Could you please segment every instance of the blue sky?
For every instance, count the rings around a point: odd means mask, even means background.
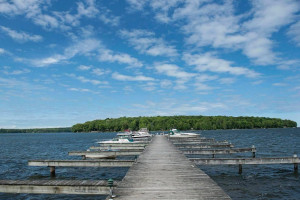
[[[63,127],[90,120],[126,116],[193,115],[263,116],[290,119],[300,123],[300,2],[296,0],[228,0],[224,1],[202,0],[116,0],[104,1],[82,0],[76,1],[8,0],[0,0],[0,128]]]

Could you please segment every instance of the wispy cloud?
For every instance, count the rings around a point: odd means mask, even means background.
[[[82,71],[86,71],[91,69],[92,67],[91,66],[81,65],[76,68]]]
[[[236,79],[232,78],[222,78],[218,80],[221,84],[225,84],[229,85],[235,83]]]
[[[222,59],[218,58],[214,55],[210,53],[206,53],[202,54],[194,54],[196,55],[188,54],[184,54],[183,58],[188,65],[192,65],[196,66],[195,69],[201,72],[208,71],[219,73],[227,73],[235,75],[243,75],[247,77],[254,78],[260,76],[260,74],[254,71],[244,67],[233,67],[232,65],[233,63],[229,61]]]
[[[103,49],[99,51],[99,55],[98,57],[100,61],[113,62],[117,62],[122,64],[126,64],[130,66],[128,67],[142,67],[143,65],[139,60],[133,57],[128,54],[124,53],[116,53],[108,49]]]
[[[28,69],[14,70],[10,71],[12,70],[4,69],[6,70],[1,70],[4,74],[9,75],[17,75],[28,74],[26,73],[32,72]]]
[[[300,46],[300,21],[292,25],[289,29],[287,33],[292,39],[296,44],[298,46]]]
[[[4,54],[6,51],[2,48],[0,48],[0,54]]]
[[[90,89],[82,88],[69,88],[70,91],[83,92],[91,92],[91,90]]]
[[[86,39],[79,41],[68,47],[64,50],[63,54],[56,54],[49,57],[38,59],[33,59],[29,60],[30,62],[36,66],[40,67],[49,66],[47,65],[57,64],[61,62],[66,61],[72,58],[77,55],[82,55],[89,56],[91,52],[95,51],[96,50],[100,47],[101,43],[99,40],[90,38],[92,39]]]
[[[176,48],[172,45],[168,45],[162,38],[156,38],[154,32],[152,32],[144,30],[137,30],[139,29],[131,31],[124,30],[120,31],[121,36],[129,41],[130,45],[132,45],[135,49],[141,53],[146,54],[153,56],[168,56],[172,57],[178,55]]]
[[[23,32],[18,32],[7,27],[1,26],[0,25],[1,30],[13,39],[19,42],[25,42],[29,41],[38,42],[42,40],[43,38],[42,36],[38,35],[31,35],[27,33]]]
[[[5,0],[0,2],[0,13],[13,16],[16,15],[25,15],[25,17],[32,20],[35,24],[40,26],[48,30],[55,29],[59,29],[63,31],[69,30],[73,27],[77,27],[80,23],[81,18],[85,17],[88,18],[94,18],[98,17],[103,23],[108,24],[114,26],[118,25],[119,21],[119,17],[112,15],[108,9],[100,6],[98,9],[95,0],[88,0],[81,2],[77,2],[77,6],[76,13],[69,11],[59,11],[47,12],[51,4],[50,1],[31,0],[29,1],[15,1],[9,2]]]
[[[177,78],[182,79],[188,79],[195,76],[197,75],[194,73],[190,73],[183,70],[178,66],[174,64],[157,64],[153,66],[159,74],[160,73],[168,76]]]
[[[128,3],[137,10],[141,10],[149,6],[153,9],[156,19],[161,22],[167,23],[174,22],[178,23],[182,26],[182,30],[186,36],[186,43],[197,47],[210,46],[214,48],[225,48],[233,51],[240,50],[250,59],[256,64],[261,65],[277,64],[283,60],[273,49],[274,43],[271,37],[273,33],[279,30],[283,27],[293,22],[297,13],[300,9],[299,3],[295,0],[263,0],[265,1],[255,0],[251,1],[252,11],[237,15],[233,1],[222,1],[217,3],[212,1],[183,1],[179,0],[167,1],[161,1],[157,0],[151,1],[143,1],[127,0]],[[294,41],[298,41],[298,26],[296,23],[289,32]]]
[[[112,74],[112,78],[120,81],[152,81],[156,80],[154,78],[141,75],[133,76],[124,75],[117,72],[115,72]]]
[[[82,82],[83,83],[90,83],[94,85],[95,85],[105,84],[103,85],[108,84],[108,82],[106,81],[102,81],[91,79],[89,79],[83,76],[78,76],[74,74],[65,74],[68,76],[78,80]]]

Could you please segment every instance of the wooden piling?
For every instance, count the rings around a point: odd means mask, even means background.
[[[239,164],[239,172],[237,173],[242,174],[242,164]]]
[[[50,166],[50,175],[51,177],[55,177],[55,166]]]

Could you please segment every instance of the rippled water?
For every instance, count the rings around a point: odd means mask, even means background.
[[[97,140],[112,138],[117,134],[114,133],[46,133],[42,134],[0,134],[0,179],[51,179],[49,175],[49,169],[46,167],[31,167],[27,166],[27,161],[35,159],[78,159],[78,157],[68,156],[66,152],[77,150],[85,150],[94,145]],[[200,168],[206,172],[211,177],[234,199],[299,199],[300,195],[300,180],[299,175],[294,173],[293,169],[293,165],[255,165],[243,166],[243,174],[238,175],[238,166],[226,166],[200,166]],[[237,147],[250,147],[255,144],[257,151],[257,157],[291,156],[295,153],[300,154],[300,128],[293,128],[291,129],[268,129],[246,130],[234,130],[204,131],[200,133],[206,137],[210,137],[220,140],[228,140]],[[82,180],[105,179],[112,178],[116,180],[121,180],[127,172],[128,168],[56,168],[56,179],[73,179]],[[13,194],[6,194],[0,193],[0,199],[20,200],[57,199],[106,199],[102,196],[64,195]],[[251,153],[244,153],[242,154],[234,155],[234,157],[251,157]]]

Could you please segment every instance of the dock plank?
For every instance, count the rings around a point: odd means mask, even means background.
[[[34,160],[28,161],[28,165],[31,166],[44,166],[51,167],[49,166],[58,167],[130,167],[134,162],[134,160],[110,160],[104,159],[106,160]]]
[[[101,180],[97,181],[87,180],[54,180],[56,181],[50,180],[0,180],[0,193],[24,193],[47,194],[76,194],[99,195],[109,195],[109,188],[107,185],[107,181]],[[115,182],[113,187],[116,187],[117,182]]]
[[[140,156],[135,164],[131,167],[121,183],[120,182],[114,192],[118,196],[114,199],[120,200],[135,199],[143,200],[144,199],[191,199],[231,199],[210,177],[197,167],[190,161],[173,145],[163,136],[155,136],[152,142]]]

